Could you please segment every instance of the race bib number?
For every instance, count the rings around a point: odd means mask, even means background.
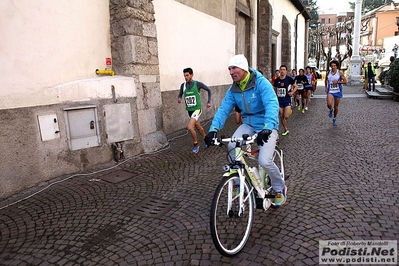
[[[277,96],[280,97],[285,97],[286,95],[286,88],[277,88]]]
[[[298,90],[303,90],[304,88],[303,84],[302,83],[298,83],[300,84],[297,84],[298,88]]]
[[[196,101],[196,97],[194,96],[188,96],[184,98],[186,99],[185,100],[187,107],[193,107],[197,105]]]
[[[332,84],[331,82],[330,87],[330,93],[335,93],[339,92],[339,88],[338,84]]]

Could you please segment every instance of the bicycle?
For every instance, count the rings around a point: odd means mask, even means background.
[[[224,172],[223,177],[215,191],[211,206],[210,219],[210,226],[213,243],[220,254],[230,257],[239,253],[244,247],[249,238],[253,222],[255,209],[262,209],[265,211],[274,205],[275,193],[270,184],[270,178],[264,170],[259,165],[252,167],[247,163],[244,157],[246,157],[257,161],[257,155],[258,151],[249,151],[248,146],[255,142],[257,135],[250,136],[246,134],[239,138],[227,138],[213,139],[213,145],[222,146],[223,142],[235,142],[235,156],[234,160],[229,160],[228,164],[224,165]],[[285,180],[283,152],[276,143],[273,159],[280,171],[284,180]]]

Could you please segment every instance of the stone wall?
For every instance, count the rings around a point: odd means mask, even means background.
[[[112,99],[91,99],[93,100],[76,103],[66,103],[54,105],[41,106],[0,110],[1,131],[0,138],[0,147],[2,156],[0,164],[0,199],[56,177],[62,176],[90,169],[95,166],[113,162],[113,156],[111,147],[107,142],[105,119],[103,109],[105,105],[114,104]],[[84,106],[97,106],[97,112],[100,142],[99,146],[76,150],[71,150],[68,146],[66,130],[66,122],[64,116],[64,108]],[[59,138],[42,142],[38,117],[44,114],[56,114],[59,130]],[[137,114],[132,109],[133,139],[124,143],[125,156],[130,157],[143,152],[141,145],[138,131]],[[137,105],[135,99],[127,98],[118,98],[118,104],[129,103],[133,106]]]
[[[139,130],[143,147],[145,151],[152,151],[160,148],[165,144],[166,138],[163,132],[162,109],[162,100],[159,82],[159,66],[157,40],[157,33],[155,24],[154,7],[151,0],[133,0],[127,1],[110,0],[111,45],[111,49],[113,61],[113,69],[117,75],[129,76],[134,78],[137,92],[137,107]]]
[[[103,107],[114,103],[111,98],[94,97],[83,101],[74,102],[70,101],[64,103],[6,110],[0,110],[0,117],[2,132],[0,136],[1,149],[4,155],[0,164],[0,199],[56,177],[70,174],[89,169],[97,165],[113,162],[112,150],[107,140]],[[131,108],[131,114],[133,129],[133,139],[124,141],[124,151],[127,158],[145,152],[154,151],[164,146],[167,140],[163,132],[162,101],[159,83],[158,52],[156,31],[153,5],[151,0],[140,0],[122,1],[110,0],[109,4],[110,14],[110,26],[113,69],[118,76],[125,76],[133,78],[134,82],[129,81],[123,84],[131,84],[132,97],[118,97],[118,91],[120,87],[116,86],[117,103],[129,103]],[[97,110],[100,142],[99,146],[75,150],[71,150],[68,143],[64,108],[78,107],[85,105],[96,106]],[[42,142],[38,122],[38,115],[54,114],[58,117],[59,131],[60,138]],[[79,88],[89,90],[87,83],[94,82],[89,80],[75,81]],[[114,77],[110,79],[117,81],[119,77]]]

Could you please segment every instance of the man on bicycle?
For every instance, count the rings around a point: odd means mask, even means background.
[[[240,54],[231,58],[228,63],[228,68],[233,81],[214,117],[208,134],[205,139],[205,144],[209,146],[219,130],[223,127],[233,108],[237,107],[241,110],[241,114],[243,121],[232,136],[235,137],[240,137],[244,134],[252,135],[258,133],[256,141],[259,146],[259,165],[263,167],[270,177],[272,186],[276,193],[275,205],[279,206],[285,202],[287,188],[278,168],[273,161],[273,154],[278,136],[279,118],[279,105],[277,97],[271,84],[261,73],[254,69],[248,67],[248,62],[244,55]],[[230,154],[229,158],[234,158],[234,143],[230,143],[228,147]]]

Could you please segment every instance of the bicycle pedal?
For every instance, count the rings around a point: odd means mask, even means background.
[[[272,205],[272,201],[270,199],[266,199],[266,197],[263,201],[263,208],[265,211],[269,209]]]
[[[263,206],[263,199],[261,198],[256,198],[256,209],[264,209]]]

